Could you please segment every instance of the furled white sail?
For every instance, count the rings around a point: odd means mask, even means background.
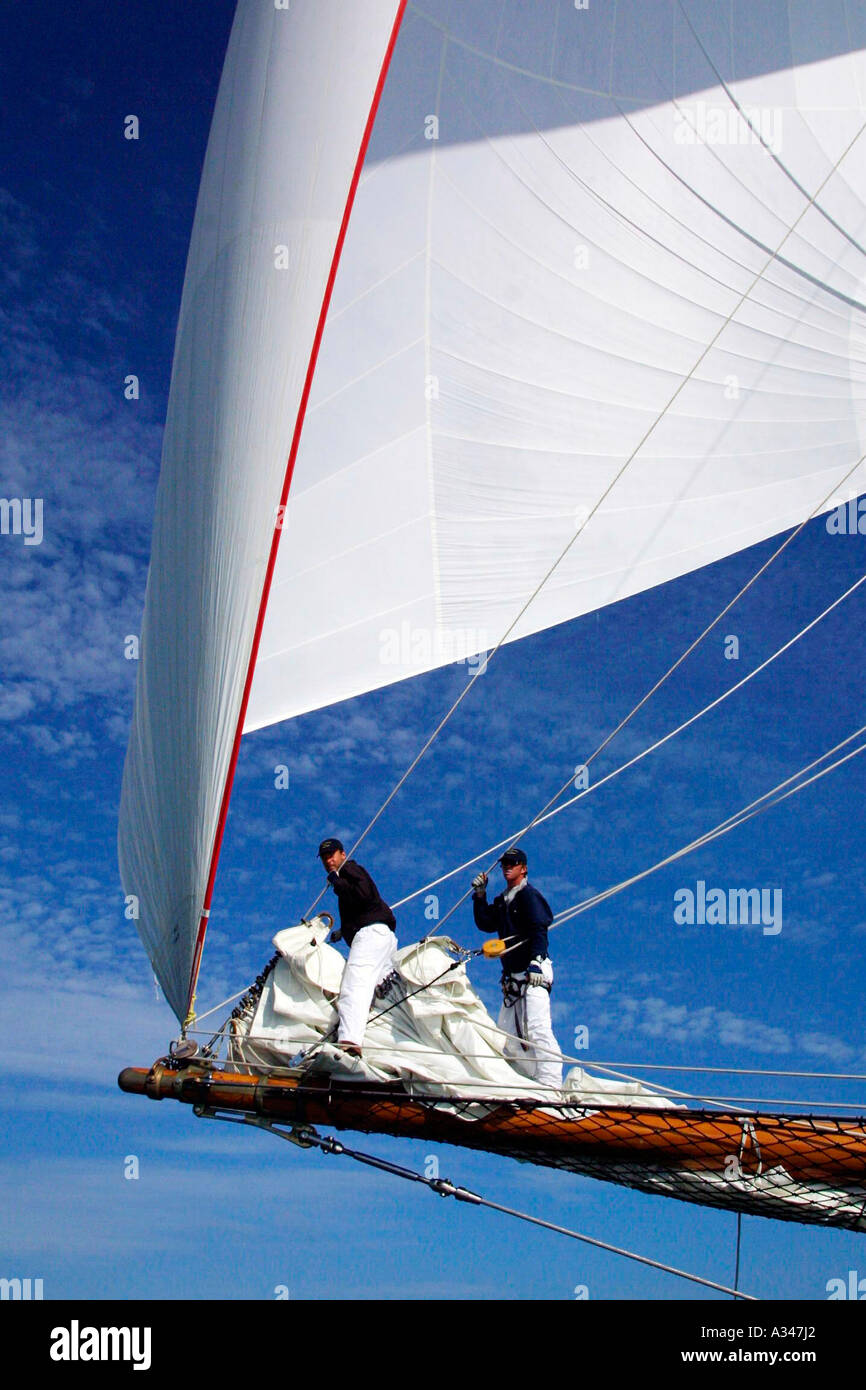
[[[264,983],[259,999],[242,1007],[238,1018],[233,1019],[227,1041],[228,1058],[237,1064],[286,1067],[301,1054],[312,1072],[374,1083],[402,1081],[416,1094],[463,1097],[519,1096],[540,1100],[573,1100],[584,1104],[633,1105],[668,1108],[676,1103],[635,1080],[605,1078],[571,1066],[563,1077],[563,1089],[542,1085],[531,1076],[532,1066],[505,1057],[509,1037],[499,1029],[470,983],[465,964],[456,964],[455,944],[447,938],[431,938],[396,951],[397,972],[385,995],[376,1000],[374,1014],[364,1035],[364,1058],[351,1058],[334,1044],[335,1000],[340,991],[345,959],[328,942],[330,926],[321,917],[278,932],[273,941],[280,959]],[[459,1112],[469,1119],[465,1105]]]
[[[866,396],[866,163],[858,134],[866,118],[866,38],[838,6],[771,0],[730,24],[717,0],[577,6],[570,0],[417,0],[402,11],[396,0],[296,0],[284,11],[268,0],[240,0],[208,147],[179,324],[120,833],[123,886],[139,899],[139,926],[172,1007],[182,1013],[283,479],[341,215],[395,19],[401,22],[337,275],[289,496],[245,725],[252,730],[494,646],[595,506],[600,504],[511,635],[520,637],[690,571],[803,520],[862,453]]]

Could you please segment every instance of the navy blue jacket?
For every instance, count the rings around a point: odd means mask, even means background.
[[[489,905],[485,896],[473,896],[473,912],[476,925],[481,931],[498,933],[511,946],[516,939],[519,943],[502,958],[503,974],[521,973],[526,970],[533,959],[544,959],[548,957],[548,928],[553,919],[553,914],[543,895],[526,881],[523,886],[507,904],[503,892]]]

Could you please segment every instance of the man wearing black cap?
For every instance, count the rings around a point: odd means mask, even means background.
[[[548,953],[548,928],[553,919],[552,911],[542,894],[528,882],[527,856],[519,847],[512,847],[500,857],[507,890],[487,904],[487,874],[479,873],[473,881],[473,909],[476,925],[484,932],[495,932],[506,941],[502,978],[503,1002],[498,1021],[499,1028],[510,1035],[505,1048],[505,1056],[541,1084],[560,1088],[562,1083],[561,1053],[552,1030],[550,1000],[554,972]]]
[[[338,1046],[352,1055],[359,1056],[372,1000],[377,986],[394,971],[397,945],[395,917],[379,893],[373,880],[363,867],[347,857],[341,841],[329,837],[320,844],[318,852],[338,900],[341,936],[349,948],[349,958],[345,966],[338,1004]]]

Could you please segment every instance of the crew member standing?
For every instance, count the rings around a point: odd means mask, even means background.
[[[550,996],[553,980],[553,969],[548,953],[548,928],[553,919],[552,911],[542,894],[528,882],[527,856],[519,847],[505,851],[500,860],[507,887],[490,905],[487,901],[487,875],[480,872],[473,881],[473,909],[476,926],[482,931],[495,932],[506,941],[502,979],[503,1001],[497,1025],[510,1035],[505,1048],[505,1056],[542,1085],[560,1088],[562,1083],[561,1053],[552,1030]]]
[[[341,936],[349,948],[349,957],[344,970],[338,1004],[338,1046],[351,1055],[359,1056],[371,1005],[376,988],[396,969],[395,955],[397,947],[395,918],[367,871],[355,861],[347,857],[341,841],[329,837],[320,844],[318,852],[338,900]]]

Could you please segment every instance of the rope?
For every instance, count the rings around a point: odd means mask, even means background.
[[[366,1027],[388,1013],[394,1008],[434,985],[446,975],[459,967],[464,962],[459,959],[452,962],[437,976],[396,999],[384,1009],[368,1018]],[[308,1050],[304,1053],[305,1061],[309,1061],[319,1050],[326,1043],[330,1041],[337,1029],[339,1023],[335,1023],[325,1035]],[[482,951],[478,950],[466,955],[480,955]]]
[[[486,665],[475,672],[355,842],[348,857],[351,858],[397,794],[490,662],[494,658],[590,521],[668,412],[757,284],[839,167],[866,127],[864,122],[778,243],[761,266],[672,394],[576,530],[573,535],[509,625],[488,657]],[[322,888],[305,916],[310,916],[325,892]]]
[[[566,910],[557,917],[552,925],[551,930],[655,872],[659,869],[678,860],[695,849],[711,842],[805,788],[839,766],[866,750],[865,743],[783,794],[772,801],[765,801],[783,787],[862,733],[866,732],[865,725],[833,748],[767,793],[713,829],[641,872]]]
[[[758,1076],[779,1076],[791,1078],[803,1078],[827,1080],[846,1080],[862,1082],[866,1081],[866,1074],[830,1073],[768,1069],[715,1067],[703,1067],[684,1065],[665,1065],[636,1062],[634,1063],[607,1063],[612,1067],[631,1067],[661,1071]],[[602,1063],[593,1061],[591,1065],[601,1067]]]
[[[741,1247],[742,1211],[737,1211],[736,1246],[735,1271],[733,1288],[735,1292],[739,1286],[740,1257]],[[736,1297],[736,1292],[732,1295]]]
[[[640,1254],[573,1230],[531,1214],[496,1202],[442,1178],[432,1178],[379,1157],[349,1148],[331,1136],[321,1136],[313,1128],[305,1128],[296,1135],[286,1133],[267,1121],[259,1123],[252,1116],[235,1122],[254,1124],[287,1141],[299,1143],[302,1147],[315,1146],[326,1154],[348,1157],[362,1164],[408,1181],[419,1183],[442,1197],[453,1196],[456,1200],[490,1209],[606,1251],[740,1299],[756,1301],[755,1297]],[[230,1118],[215,1114],[214,1118]]]
[[[795,644],[866,581],[865,574],[852,585],[820,614],[758,666],[699,711],[629,760],[554,809],[550,809],[573,781],[571,776],[534,818],[520,830],[393,904],[393,908],[399,908],[504,846],[516,843],[533,828],[572,806],[648,756],[722,703],[770,665]],[[807,518],[758,571],[677,661],[587,759],[587,767],[659,688],[773,561],[811,518]],[[429,934],[434,935],[469,895],[470,888]],[[853,468],[857,469],[866,458],[864,454]]]
[[[204,1013],[196,1015],[196,1021],[200,1023],[213,1014],[221,1010],[227,1005],[239,999],[248,991],[249,986],[246,986]],[[203,1032],[208,1030],[191,1029],[187,1028],[187,1033]],[[216,1036],[223,1030],[221,1029],[213,1036]]]
[[[605,1064],[587,1059],[580,1059],[532,1044],[533,1049],[540,1054],[568,1064],[577,1065],[589,1075],[596,1071],[623,1081],[639,1084],[648,1095],[712,1105],[727,1111],[732,1106],[760,1106],[759,1113],[775,1106],[806,1107],[811,1115],[825,1102],[801,1099],[741,1096],[721,1096],[660,1087],[616,1070]],[[566,1093],[564,1103],[579,1108],[588,1105],[639,1106],[642,1098],[638,1095],[624,1100],[612,1100],[618,1093],[613,1091],[608,1095],[588,1089],[586,1093]],[[390,1058],[399,1058],[402,1054],[411,1058],[426,1056],[442,1057],[441,1050],[394,1045],[378,1047],[364,1043],[364,1057],[381,1053]],[[500,1092],[512,1099],[515,1095],[515,1085],[480,1079],[466,1078],[460,1081],[461,1093],[475,1089],[485,1096],[493,1092]],[[745,1069],[742,1074],[760,1075],[805,1076],[833,1079],[826,1074],[814,1073],[749,1071]],[[274,1045],[274,1038],[250,1033],[242,1036],[241,1043]],[[832,1102],[834,1110],[849,1110],[858,1115],[864,1114],[864,1103]],[[494,1024],[490,1026],[476,1021],[475,1027],[496,1032],[516,1041],[526,1041]],[[468,1053],[460,1051],[460,1057],[465,1060],[495,1060],[495,1053]],[[325,1037],[301,1055],[306,1063],[329,1038]],[[268,1073],[286,1070],[283,1066],[271,1067],[262,1062],[255,1062],[259,1069]],[[666,1067],[659,1070],[708,1071],[715,1070],[708,1068]],[[557,1088],[549,1088],[559,1103],[564,1093]],[[531,1081],[535,1090],[547,1089],[530,1078],[523,1078]],[[544,1098],[534,1097],[544,1104]]]

